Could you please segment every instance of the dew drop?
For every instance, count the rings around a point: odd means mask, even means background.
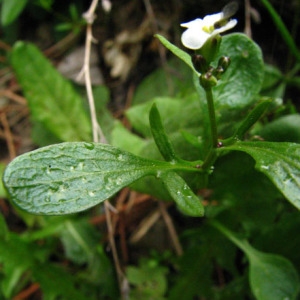
[[[123,161],[124,159],[123,155],[121,154],[120,153],[117,157],[118,162],[119,161]]]
[[[52,200],[50,199],[52,198],[48,197],[46,198],[45,198],[44,202],[48,203]]]
[[[72,165],[70,168],[70,171],[74,171],[75,169],[74,165],[73,167]]]
[[[95,147],[96,146],[92,143],[84,143],[84,147],[89,150],[93,150]]]
[[[158,178],[162,177],[161,176],[162,171],[161,173],[161,171],[157,171],[156,176]]]
[[[85,163],[80,162],[77,167],[78,170],[83,170],[84,164]]]
[[[117,178],[116,183],[117,185],[121,185],[123,181],[122,178]]]
[[[269,166],[262,165],[261,168],[261,169],[268,170],[269,170]]]
[[[88,192],[88,193],[90,197],[94,197],[95,196],[95,192],[91,191]]]

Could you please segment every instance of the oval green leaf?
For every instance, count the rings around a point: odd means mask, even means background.
[[[53,214],[58,215],[78,212],[89,208],[105,200],[116,193],[122,188],[130,184],[143,176],[155,174],[159,170],[169,169],[171,165],[165,162],[153,161],[141,158],[129,153],[109,145],[90,143],[72,142],[74,143],[64,143],[48,146],[25,154],[18,157],[9,164],[5,171],[3,179],[4,184],[14,203],[21,208],[29,212],[37,214]]]

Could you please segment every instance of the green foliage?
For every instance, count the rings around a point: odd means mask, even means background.
[[[253,293],[258,300],[285,299],[296,299],[300,288],[300,282],[298,274],[291,262],[284,258],[278,255],[269,254],[263,253],[255,249],[246,241],[238,238],[229,230],[220,224],[214,221],[212,225],[219,229],[223,233],[238,247],[245,253],[249,261],[249,277],[250,283]]]
[[[243,34],[229,34],[223,38],[218,52],[207,73],[199,74],[195,69],[190,55],[159,35],[155,37],[179,59],[170,61],[168,68],[156,70],[141,83],[133,98],[133,105],[125,113],[133,129],[129,131],[111,116],[106,107],[109,96],[105,86],[93,90],[102,101],[97,106],[99,121],[111,145],[91,143],[91,128],[87,113],[87,105],[69,82],[62,78],[49,62],[34,45],[22,42],[16,43],[10,55],[11,64],[28,101],[34,128],[34,134],[39,145],[50,145],[19,156],[8,165],[3,176],[4,185],[12,202],[27,212],[46,215],[64,215],[80,212],[96,205],[113,196],[127,186],[160,199],[175,202],[179,211],[175,211],[185,251],[180,258],[170,258],[166,265],[164,260],[142,259],[138,266],[128,266],[126,271],[131,288],[130,299],[249,299],[267,300],[276,299],[297,299],[300,287],[299,277],[300,263],[298,234],[300,201],[300,153],[299,116],[292,105],[283,106],[282,99],[289,84],[297,85],[297,67],[285,76],[276,67],[264,65],[261,50],[255,43]],[[4,297],[11,298],[31,282],[39,282],[45,299],[117,299],[116,278],[109,260],[98,242],[100,237],[85,217],[72,216],[56,217],[32,217],[23,212],[16,213],[32,229],[18,235],[9,231],[4,219],[0,217],[0,257],[2,282],[1,291]],[[267,7],[294,56],[298,59],[298,50],[270,5],[264,0],[263,4]],[[68,269],[49,261],[50,254],[59,256],[53,237],[57,237],[66,258],[71,264]],[[75,6],[70,6],[71,21],[59,25],[58,30],[73,29],[82,21]],[[23,9],[20,5],[18,10],[7,9],[2,21],[12,22]],[[216,76],[220,57],[230,56],[231,65]],[[39,1],[39,5],[48,10],[53,1]],[[170,78],[168,69],[181,73]],[[216,83],[213,89],[205,80]],[[0,187],[0,196],[7,195]],[[205,216],[201,221],[192,217]]]
[[[167,268],[159,265],[157,261],[149,259],[151,260],[141,260],[138,267],[128,266],[126,270],[126,274],[130,283],[136,288],[130,293],[130,299],[136,300],[141,299],[149,300],[154,299],[162,300],[167,298],[163,297],[167,290],[167,284],[166,273],[168,272]]]
[[[70,253],[70,247],[77,249],[84,248],[82,253],[88,252],[89,260],[88,262],[91,267],[99,267],[98,261],[104,261],[102,257],[107,260],[104,254],[96,250],[95,246],[91,248],[91,236],[95,235],[95,230],[88,224],[86,220],[69,220],[58,219],[52,220],[52,224],[47,221],[47,225],[55,231],[50,230],[47,227],[39,232],[37,231],[32,235],[29,231],[26,235],[22,236],[7,231],[0,239],[0,261],[3,266],[1,273],[5,276],[1,283],[1,289],[2,293],[6,299],[12,299],[15,294],[25,285],[32,280],[39,283],[43,292],[43,299],[56,299],[59,297],[66,299],[87,299],[84,290],[84,285],[89,283],[87,279],[80,281],[69,273],[68,270],[48,261],[49,255],[54,252],[53,243],[49,243],[49,238],[54,232],[60,236],[64,242],[64,244],[68,244],[65,236],[69,234],[73,237],[72,244],[66,245],[64,250]],[[111,265],[100,264],[103,272],[111,272]],[[35,243],[35,239],[43,237],[48,242],[38,245]],[[73,255],[69,256],[70,260],[78,263],[78,257]],[[102,278],[97,278],[97,283],[101,286],[101,282]],[[110,292],[106,291],[109,295],[113,295],[113,291]],[[81,257],[81,264],[86,254]],[[83,230],[89,227],[89,232]],[[4,218],[1,217],[1,225]],[[2,225],[1,233],[4,233]],[[80,223],[82,228],[78,228]],[[88,279],[92,282],[92,277]]]
[[[28,101],[33,120],[39,123],[61,141],[91,141],[91,128],[89,120],[84,110],[81,98],[74,90],[69,82],[60,75],[49,62],[34,45],[22,42],[18,42],[14,47],[11,56],[11,63],[14,69]]]
[[[300,145],[293,143],[286,143],[256,142],[238,142],[226,149],[230,149],[245,152],[254,158],[256,162],[255,168],[266,175],[289,201],[299,209],[300,209],[300,196],[299,192],[300,180],[300,165],[299,161],[300,151]]]
[[[7,167],[4,176],[4,183],[15,204],[21,208],[32,213],[43,214],[65,214],[81,211],[100,203],[113,195],[122,188],[142,177],[149,175],[159,176],[162,172],[169,172],[174,170],[195,172],[200,170],[194,167],[200,162],[193,163],[185,162],[169,163],[141,158],[109,145],[89,143],[72,142],[74,143],[63,143],[41,148],[18,157]]]
[[[1,22],[3,26],[6,26],[12,23],[21,13],[25,7],[27,3],[27,0],[2,0],[1,13]]]

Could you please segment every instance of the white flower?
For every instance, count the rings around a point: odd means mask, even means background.
[[[198,18],[192,21],[185,23],[181,24],[182,27],[189,28],[183,32],[181,39],[183,45],[187,48],[195,50],[201,48],[209,38],[220,33],[230,29],[234,27],[237,23],[237,19],[232,19],[228,21],[226,19],[223,12],[206,16],[202,19]]]

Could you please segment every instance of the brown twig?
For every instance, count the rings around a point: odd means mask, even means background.
[[[34,294],[34,293],[40,289],[40,285],[38,283],[34,283],[31,285],[26,289],[21,292],[13,298],[13,300],[17,300],[30,299],[28,298]]]
[[[16,156],[16,150],[14,146],[14,139],[10,129],[10,127],[5,113],[0,113],[0,120],[3,126],[8,149],[9,151],[9,155],[11,160],[15,158]]]
[[[19,104],[23,105],[27,105],[27,100],[23,97],[15,93],[10,89],[4,89],[6,90],[1,90],[0,92],[0,96],[4,96],[14,101]]]
[[[82,69],[79,75],[79,77],[84,75],[87,94],[89,105],[92,124],[93,134],[93,141],[96,142],[107,143],[106,139],[100,126],[97,120],[96,113],[95,105],[92,88],[90,73],[90,63],[91,46],[94,41],[95,44],[96,40],[93,38],[92,31],[92,25],[95,19],[95,10],[97,6],[99,0],[93,0],[90,7],[88,11],[83,14],[83,16],[87,22],[86,31],[85,53],[84,60],[84,64]]]

